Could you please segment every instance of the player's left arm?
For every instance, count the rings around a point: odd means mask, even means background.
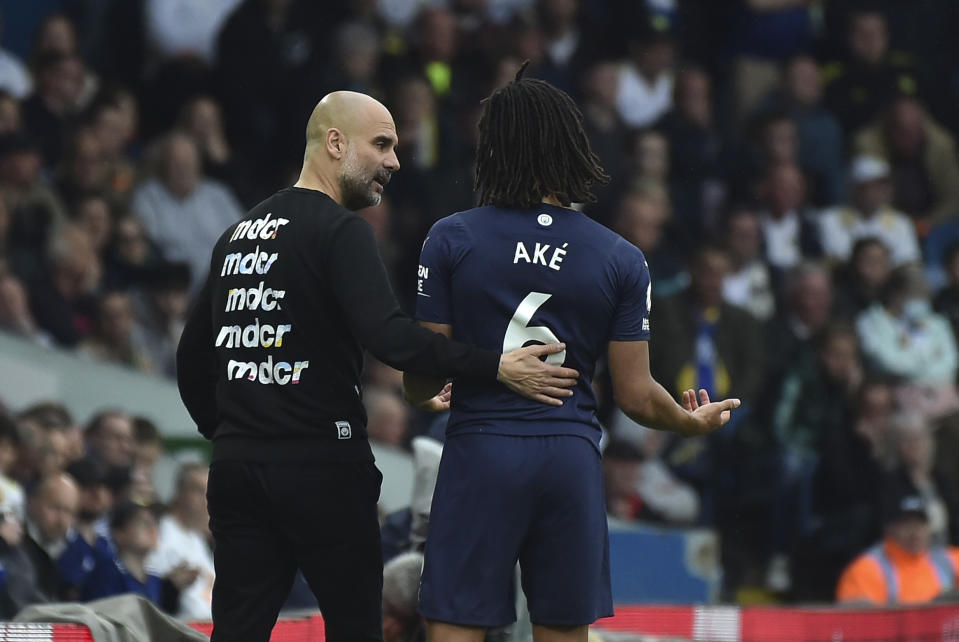
[[[403,378],[404,396],[411,405],[430,411],[438,412],[450,409],[451,385],[441,378],[425,376],[404,371]],[[452,325],[447,324],[419,321],[420,325],[436,333],[452,338]]]

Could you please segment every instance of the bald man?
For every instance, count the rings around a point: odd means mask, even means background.
[[[423,328],[401,312],[390,287],[370,226],[351,211],[377,204],[392,174],[399,169],[396,128],[388,109],[367,95],[340,91],[322,98],[308,121],[304,163],[297,184],[276,193],[223,233],[213,252],[209,276],[184,329],[177,355],[178,385],[185,404],[202,434],[214,442],[208,495],[216,577],[213,593],[214,641],[267,640],[298,568],[302,570],[324,614],[327,640],[382,640],[381,607],[382,567],[376,506],[382,477],[372,461],[360,388],[364,349],[393,368],[434,376],[497,380],[515,392],[547,404],[560,405],[576,381],[576,371],[543,363],[539,358],[563,350],[562,344],[532,346],[503,355],[457,343]],[[426,402],[430,409],[448,408],[448,391]]]
[[[23,542],[24,549],[36,570],[38,589],[51,601],[66,599],[68,586],[58,567],[58,560],[70,544],[79,507],[79,489],[71,476],[60,473],[42,478],[31,491],[27,503],[26,536]]]

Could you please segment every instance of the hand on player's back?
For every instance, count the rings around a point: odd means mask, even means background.
[[[450,410],[451,395],[452,389],[452,383],[446,383],[443,389],[437,394],[421,404],[417,404],[417,408],[430,412],[444,412]]]
[[[739,399],[734,398],[716,402],[710,402],[708,392],[704,389],[699,389],[699,398],[694,390],[690,389],[683,393],[683,407],[690,412],[695,420],[692,431],[685,436],[705,435],[714,431],[726,424],[730,419],[732,411],[742,405]]]
[[[540,360],[540,357],[565,351],[565,343],[543,345],[533,345],[515,350],[505,354],[501,357],[498,375],[498,380],[515,392],[530,399],[550,405],[561,406],[563,398],[572,397],[573,391],[569,389],[576,385],[579,374],[576,370],[548,364]]]

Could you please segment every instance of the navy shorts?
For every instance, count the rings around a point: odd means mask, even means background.
[[[516,436],[468,433],[449,437],[445,445],[432,504],[420,595],[420,611],[427,619],[461,625],[491,628],[515,622],[514,568],[518,560],[532,623],[550,626],[582,626],[613,614],[609,570],[609,542],[600,454],[588,440],[575,436]]]

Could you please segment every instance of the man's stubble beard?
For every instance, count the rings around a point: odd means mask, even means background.
[[[360,164],[351,145],[347,149],[339,179],[339,183],[343,207],[353,211],[380,204],[382,195],[373,189],[373,179],[372,175],[367,178],[367,170]]]

